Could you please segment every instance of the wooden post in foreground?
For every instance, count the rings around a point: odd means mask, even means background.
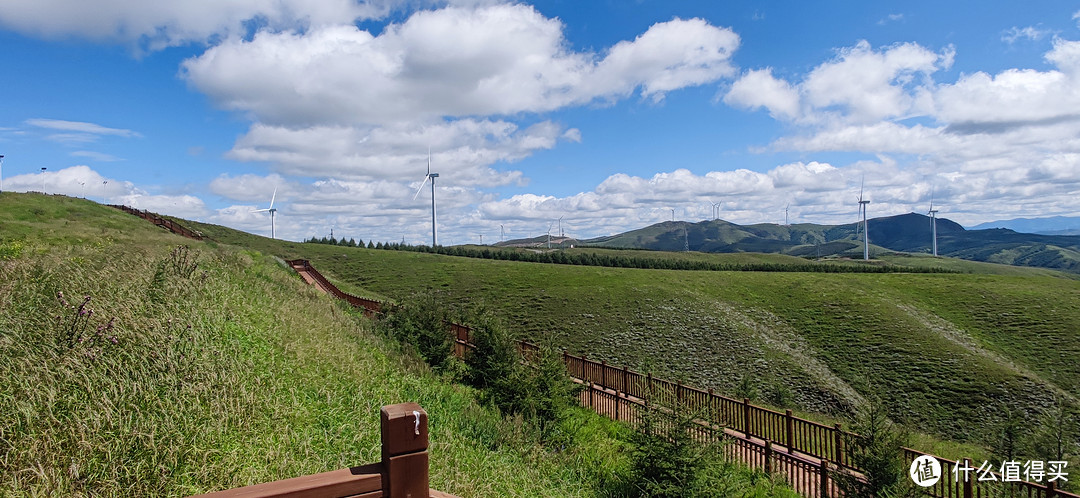
[[[429,496],[428,418],[427,414],[419,404],[410,402],[382,407],[380,414],[381,424],[383,479],[383,495],[390,498],[425,498]]]

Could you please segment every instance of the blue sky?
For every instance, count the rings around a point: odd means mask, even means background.
[[[300,0],[193,1],[159,5],[139,0],[14,0],[0,4],[0,146],[5,190],[41,190],[107,200],[269,235],[265,206],[277,189],[277,236],[290,239],[327,235],[423,243],[430,242],[430,196],[412,197],[424,176],[428,150],[438,179],[440,243],[494,242],[503,226],[508,238],[540,235],[561,216],[566,234],[584,239],[671,219],[697,221],[711,217],[711,202],[721,202],[721,218],[738,223],[782,223],[786,206],[792,222],[845,223],[855,220],[857,191],[864,176],[870,217],[927,211],[932,194],[942,216],[967,225],[998,219],[1079,214],[1080,194],[1080,5],[1063,2],[539,2],[535,3]]]

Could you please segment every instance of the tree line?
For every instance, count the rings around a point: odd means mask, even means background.
[[[508,249],[496,249],[459,246],[440,246],[414,245],[399,243],[367,242],[366,247],[362,241],[328,238],[312,238],[303,242],[373,249],[418,252],[471,258],[570,265],[646,269],[702,271],[810,272],[825,273],[956,273],[952,270],[926,267],[905,267],[889,265],[849,265],[810,263],[724,263],[668,258],[657,258],[559,250],[532,252]]]

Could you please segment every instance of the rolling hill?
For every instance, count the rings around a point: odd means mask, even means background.
[[[755,252],[762,253],[775,253],[811,258],[838,256],[861,257],[862,242],[858,224],[832,225],[798,224],[788,226],[772,224],[739,225],[720,220],[693,222],[669,221],[611,236],[583,240],[559,239],[551,241],[553,246],[565,247],[574,244],[579,246],[677,251],[686,250],[713,253]],[[937,219],[939,255],[977,261],[1055,269],[1080,273],[1080,236],[1027,234],[1005,229],[968,230],[948,219]],[[875,257],[888,252],[929,253],[931,237],[930,220],[927,216],[912,213],[868,220],[871,255]],[[505,242],[499,245],[540,247],[546,244],[546,236]]]

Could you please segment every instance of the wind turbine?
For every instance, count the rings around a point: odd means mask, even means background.
[[[932,253],[934,257],[938,256],[938,252],[936,230],[936,215],[939,211],[934,209],[933,204],[933,188],[932,191],[930,206],[928,213],[931,219],[932,239]]]
[[[500,224],[500,242],[504,241],[505,239],[505,232],[504,225],[502,224]]]
[[[860,185],[860,193],[858,199],[862,216],[862,220],[864,240],[864,260],[869,260],[868,241],[868,229],[866,215],[867,206],[870,202],[869,200],[865,200],[863,197],[864,178]]]
[[[722,202],[713,203],[711,200],[709,202],[711,205],[713,209],[713,219],[715,220],[719,219],[720,208],[722,203]]]
[[[547,248],[550,249],[551,236],[550,233],[552,228],[555,222],[551,222],[550,221],[549,226],[547,233]]]
[[[3,190],[2,164],[4,156],[0,154],[0,192],[4,191]]]
[[[785,226],[790,226],[788,217],[790,204],[787,204],[785,208]]]
[[[269,212],[271,217],[271,238],[274,239],[276,238],[275,229],[275,214],[277,209],[273,207],[274,202],[276,198],[276,192],[277,188],[275,187],[269,207],[266,209],[259,209],[252,212]]]
[[[102,188],[102,204],[106,204],[106,199],[107,201],[106,195],[107,195],[106,191],[106,187],[108,182],[109,181],[105,180],[102,183],[103,187]]]
[[[560,216],[559,220],[558,218],[559,228],[560,238],[564,238],[565,237],[565,233],[563,230],[561,221],[562,223],[563,216]]]
[[[429,148],[427,163],[427,173],[424,180],[418,188],[414,196],[413,200],[415,200],[426,183],[430,180],[431,184],[432,212],[432,247],[434,248],[437,244],[436,215],[435,188],[435,178],[439,177],[439,173],[432,173],[430,170],[430,150]]]

